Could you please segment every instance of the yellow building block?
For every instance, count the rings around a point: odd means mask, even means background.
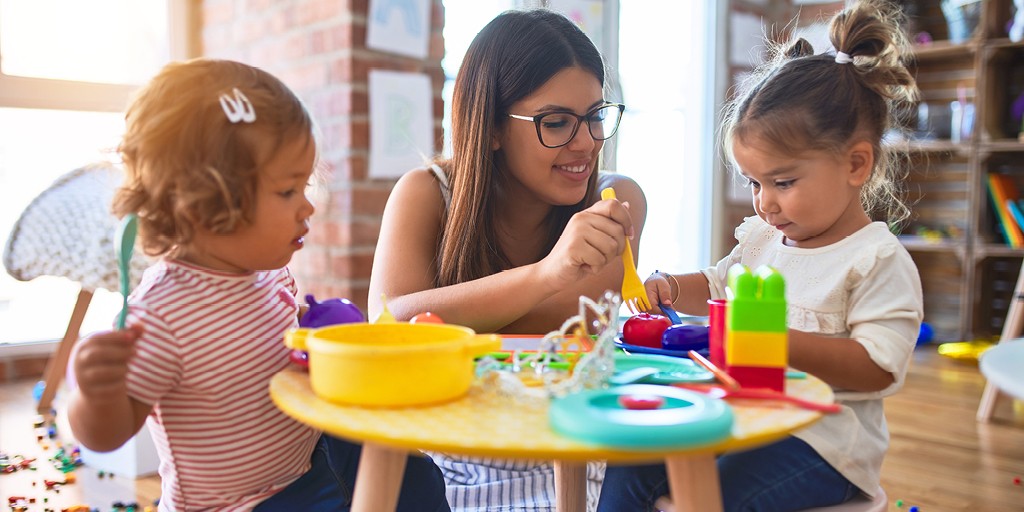
[[[787,333],[746,331],[727,331],[726,336],[726,366],[786,367],[788,363],[788,342]]]

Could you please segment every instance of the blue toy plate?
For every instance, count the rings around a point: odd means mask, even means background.
[[[633,384],[600,390],[587,390],[552,400],[549,412],[549,420],[552,427],[559,434],[582,441],[615,447],[644,448],[662,448],[696,446],[717,442],[729,436],[733,422],[733,411],[724,401],[699,393],[674,387]],[[657,397],[664,401],[661,407],[645,410],[627,409],[621,405],[621,397]]]

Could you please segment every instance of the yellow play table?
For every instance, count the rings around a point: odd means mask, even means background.
[[[397,408],[373,408],[338,405],[319,399],[311,390],[308,374],[296,369],[286,369],[275,375],[270,383],[270,394],[276,405],[292,418],[336,436],[364,443],[354,494],[352,512],[376,512],[394,510],[408,451],[421,449],[473,456],[554,460],[557,511],[564,512],[584,511],[586,503],[585,461],[606,460],[610,463],[649,463],[665,461],[676,511],[721,512],[720,486],[715,459],[715,454],[769,443],[818,420],[822,413],[755,401],[733,401],[734,423],[731,438],[715,444],[677,449],[615,449],[582,443],[556,434],[549,428],[547,407],[534,405],[474,386],[464,398],[437,406]],[[831,389],[819,379],[809,375],[804,379],[788,379],[786,385],[787,393],[808,400],[829,403],[834,399]]]

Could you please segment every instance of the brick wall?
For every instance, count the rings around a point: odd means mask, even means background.
[[[305,248],[296,255],[291,266],[298,279],[301,293],[314,293],[320,298],[347,297],[365,310],[369,276],[383,209],[394,180],[368,179],[369,122],[368,109],[368,70],[381,69],[428,73],[434,88],[435,152],[441,149],[442,86],[444,78],[440,63],[444,52],[442,32],[444,15],[441,0],[432,0],[430,51],[427,59],[419,60],[366,49],[366,22],[369,0],[203,0],[201,11],[202,55],[233,59],[261,67],[279,77],[305,101],[321,128],[323,162],[327,170],[325,184],[316,202],[317,210]]]

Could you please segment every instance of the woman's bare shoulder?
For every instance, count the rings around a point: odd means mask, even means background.
[[[389,201],[397,200],[404,202],[413,202],[410,206],[414,206],[418,210],[422,208],[432,209],[439,206],[443,208],[444,199],[441,190],[441,184],[430,169],[426,167],[412,169],[407,172],[398,180],[389,197]]]
[[[615,189],[617,197],[621,200],[630,202],[635,205],[639,200],[646,206],[646,198],[640,186],[630,177],[619,173],[608,171],[600,171],[598,176],[597,185],[598,191],[610,187]]]

